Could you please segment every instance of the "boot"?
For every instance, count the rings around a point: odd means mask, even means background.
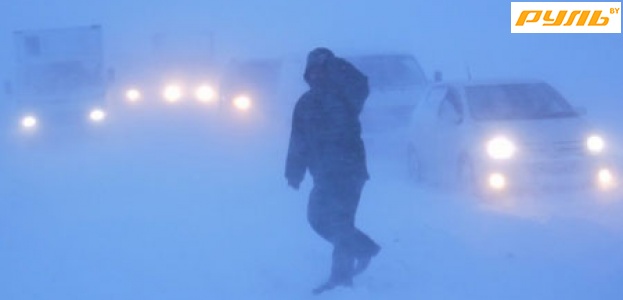
[[[317,294],[316,295],[339,286],[352,287],[353,283],[353,274],[355,259],[344,247],[338,246],[334,248],[332,256],[332,261],[331,274],[329,280],[313,290],[313,294]]]
[[[331,278],[327,281],[311,291],[314,295],[318,295],[326,291],[331,290],[339,286],[349,287],[353,287],[353,283],[352,278],[336,279]]]
[[[380,252],[381,248],[380,246],[375,243],[374,243],[371,248],[367,251],[361,254],[357,257],[356,264],[354,270],[354,276],[358,275],[364,272],[368,267],[373,257],[375,257]]]

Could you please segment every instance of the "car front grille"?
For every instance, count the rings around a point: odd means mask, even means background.
[[[525,154],[535,158],[547,158],[549,159],[553,158],[566,157],[577,157],[584,156],[586,153],[584,145],[581,141],[558,141],[560,142],[546,143],[542,143],[526,144],[522,145],[523,151]]]

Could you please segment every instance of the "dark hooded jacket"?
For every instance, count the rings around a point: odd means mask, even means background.
[[[359,117],[369,92],[367,77],[345,60],[334,56],[331,52],[328,58],[321,67],[323,76],[319,79],[308,75],[313,67],[318,67],[310,54],[304,78],[311,88],[301,96],[295,107],[292,118],[292,127],[286,164],[285,177],[292,183],[299,185],[308,169],[316,183],[328,180],[344,179],[367,180],[369,176],[366,163],[366,156],[364,144],[361,138],[361,128]]]

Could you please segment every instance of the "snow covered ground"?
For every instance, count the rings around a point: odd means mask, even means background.
[[[255,126],[250,122],[231,125],[210,121],[211,114],[201,110],[144,111],[137,109],[123,112],[94,134],[26,143],[24,137],[3,135],[0,167],[0,299],[21,300],[36,299],[311,299],[310,290],[327,276],[331,247],[313,233],[305,218],[306,200],[310,185],[309,179],[298,192],[288,189],[282,175],[289,128],[282,126]],[[487,203],[449,191],[425,186],[414,186],[405,175],[402,159],[371,151],[369,161],[372,178],[364,190],[357,223],[384,247],[368,271],[357,278],[353,289],[339,289],[315,298],[334,299],[614,299],[623,298],[623,199],[616,197],[607,201],[585,196],[544,196],[501,203]]]

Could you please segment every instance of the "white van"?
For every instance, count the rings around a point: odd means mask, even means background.
[[[88,126],[83,123],[101,123],[106,118],[107,98],[107,90],[109,83],[108,73],[104,64],[102,27],[98,25],[61,28],[26,30],[15,31],[13,35],[15,48],[14,73],[6,83],[4,89],[11,100],[12,118],[17,126],[26,131],[34,131],[38,128],[43,129],[50,129],[58,124],[77,123],[81,126]]]
[[[615,186],[615,171],[607,156],[612,150],[604,136],[585,119],[555,88],[542,81],[505,81],[469,82],[448,82],[433,84],[426,96],[413,112],[408,137],[408,162],[410,173],[416,181],[428,180],[445,183],[453,182],[478,193],[491,193],[498,194],[517,189],[539,189],[550,186],[592,186],[607,189]]]

